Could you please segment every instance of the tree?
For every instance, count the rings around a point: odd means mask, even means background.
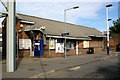
[[[116,34],[120,33],[120,18],[115,21],[113,21],[113,26],[110,27],[110,33],[112,34]]]

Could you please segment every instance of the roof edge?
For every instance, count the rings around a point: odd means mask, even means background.
[[[82,40],[93,40],[89,37],[84,38],[80,37],[82,38],[70,37],[65,37],[67,38],[65,39],[69,39]],[[48,35],[46,35],[46,37],[59,38],[66,38],[62,36],[60,36]]]

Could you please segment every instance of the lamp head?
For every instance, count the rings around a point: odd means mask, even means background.
[[[75,9],[79,8],[79,6],[75,6],[75,7],[72,8]]]
[[[112,7],[112,4],[108,4],[110,5],[106,5],[106,7]]]
[[[113,19],[108,19],[108,21],[111,21]]]

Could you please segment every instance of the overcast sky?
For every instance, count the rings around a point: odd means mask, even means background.
[[[106,14],[106,4],[111,4],[109,3],[113,4],[113,7],[109,8],[109,18],[113,19],[112,20],[111,22],[110,20],[110,26],[112,26],[112,21],[117,19],[118,17],[118,4],[117,0],[112,1],[106,0],[101,0],[101,3],[100,1],[92,0],[91,1],[87,0],[86,2],[79,0],[80,1],[71,0],[67,1],[69,0],[59,1],[59,0],[57,1],[49,0],[49,3],[48,0],[40,1],[42,0],[36,0],[36,2],[32,0],[30,0],[28,3],[28,0],[24,1],[26,0],[17,0],[16,7],[16,12],[19,13],[35,16],[49,19],[60,21],[64,21],[64,9],[67,9],[75,6],[79,6],[79,9],[73,10],[71,10],[67,11],[67,22],[70,23],[74,24],[79,25],[95,28],[101,31],[103,31],[107,29]],[[4,10],[5,12],[5,10],[1,3],[0,4],[0,10]],[[0,19],[0,23],[2,20],[3,19]]]

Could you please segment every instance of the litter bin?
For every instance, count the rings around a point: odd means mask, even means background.
[[[92,47],[90,47],[88,53],[89,54],[94,54],[94,48]]]

